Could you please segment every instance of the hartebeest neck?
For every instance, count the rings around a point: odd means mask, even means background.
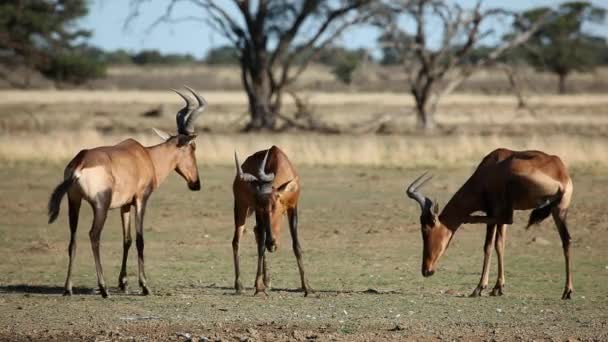
[[[152,146],[146,148],[153,162],[155,174],[155,183],[154,187],[157,188],[176,167],[177,161],[177,148],[174,143],[166,142]]]
[[[455,232],[462,224],[466,222],[468,217],[472,214],[477,211],[483,210],[483,206],[478,197],[474,195],[475,192],[465,183],[452,197],[445,206],[439,216],[439,219],[441,223],[453,232]]]

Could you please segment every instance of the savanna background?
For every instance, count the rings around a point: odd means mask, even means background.
[[[603,2],[514,1],[507,7],[499,1],[425,1],[137,1],[10,1],[0,6],[0,340],[346,340],[606,340],[608,328],[608,228],[604,196],[608,181],[608,33]],[[142,297],[137,289],[135,247],[129,261],[130,292],[124,295],[116,288],[122,248],[119,212],[111,212],[102,235],[102,261],[111,298],[103,300],[96,292],[96,280],[88,233],[92,213],[86,204],[81,211],[73,297],[62,297],[69,235],[65,202],[58,222],[47,226],[46,203],[67,162],[81,149],[115,144],[131,136],[147,146],[160,142],[151,127],[175,132],[175,113],[184,104],[172,90],[186,84],[198,90],[210,104],[197,123],[197,154],[203,190],[191,193],[176,173],[151,198],[145,224],[147,275],[153,296]],[[424,278],[420,275],[421,247],[418,205],[404,196],[404,187],[426,169],[436,175],[424,191],[444,205],[486,154],[498,147],[541,150],[561,157],[569,167],[575,188],[569,221],[573,242],[575,295],[571,301],[559,300],[565,278],[560,240],[551,219],[525,231],[526,213],[518,213],[508,232],[506,251],[506,294],[500,297],[467,298],[479,280],[485,228],[474,224],[461,227],[434,277]],[[301,173],[300,233],[309,280],[316,293],[306,298],[297,290],[299,282],[288,229],[283,230],[278,251],[270,255],[274,288],[268,297],[253,297],[256,256],[251,217],[240,251],[244,295],[234,295],[231,240],[233,232],[232,204],[233,152],[244,156],[275,144],[284,150]],[[246,14],[263,23],[257,30],[246,22]],[[264,18],[258,15],[265,4],[270,10]],[[493,259],[490,286],[497,272]],[[306,18],[297,28],[297,15]]]

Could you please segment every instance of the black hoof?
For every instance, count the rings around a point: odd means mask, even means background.
[[[268,298],[268,292],[267,294],[266,289],[256,289],[255,294],[254,292],[254,296],[256,296],[260,293],[264,294],[266,298],[267,296]]]
[[[147,296],[151,294],[151,292],[148,288],[148,287],[144,285],[144,286],[141,287],[142,291],[142,295],[145,296]]]
[[[490,296],[502,296],[503,294],[503,293],[502,289],[498,288],[497,290],[496,288],[491,291]]]
[[[121,291],[125,294],[129,293],[128,292],[128,285],[126,281],[124,282],[119,282],[118,286]]]
[[[483,289],[479,288],[474,289],[474,290],[469,296],[469,298],[473,298],[480,297],[482,294]]]

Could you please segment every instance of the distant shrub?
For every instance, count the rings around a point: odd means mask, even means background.
[[[187,63],[193,63],[197,62],[196,58],[189,54],[163,54],[157,50],[144,50],[131,56],[131,59],[134,64],[141,65],[159,64],[164,65],[175,65]]]
[[[113,51],[107,52],[106,52],[104,56],[106,63],[114,65],[120,65],[129,64],[133,63],[132,56],[125,50],[121,49]]]
[[[88,57],[80,53],[61,53],[50,57],[49,63],[45,64],[40,70],[42,74],[48,78],[58,82],[70,83],[79,85],[84,83],[89,80],[104,77],[106,71],[106,67],[105,63],[99,61]]]
[[[213,65],[235,65],[240,63],[238,57],[239,53],[238,49],[232,46],[225,45],[220,47],[210,49],[207,54],[205,58],[205,63]]]
[[[322,58],[321,62],[331,67],[333,75],[340,81],[346,84],[351,84],[353,78],[353,74],[366,57],[366,54],[364,50],[353,50],[337,49],[333,55],[329,56],[324,61]]]

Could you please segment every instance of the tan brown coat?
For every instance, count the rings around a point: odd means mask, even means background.
[[[302,288],[306,296],[311,290],[305,276],[301,248],[298,236],[298,203],[300,191],[299,175],[285,154],[277,146],[273,146],[269,149],[257,152],[247,158],[241,166],[235,153],[237,174],[233,183],[235,234],[232,242],[235,272],[235,288],[237,293],[241,293],[243,288],[240,279],[239,256],[239,243],[244,231],[246,218],[255,212],[256,218],[256,224],[254,231],[258,248],[258,265],[255,283],[255,294],[261,292],[266,293],[266,289],[270,287],[270,276],[265,251],[273,252],[277,249],[281,228],[282,217],[287,213],[294,250],[300,274]]]
[[[570,255],[570,236],[565,222],[573,190],[572,182],[565,166],[559,157],[550,155],[540,151],[513,151],[506,149],[497,149],[486,156],[473,174],[453,196],[440,213],[438,205],[417,191],[430,177],[421,176],[408,187],[407,194],[420,204],[423,241],[423,253],[422,274],[427,277],[434,274],[437,261],[446,250],[457,229],[464,223],[486,223],[487,229],[484,250],[484,261],[480,283],[471,295],[478,297],[487,286],[492,244],[495,244],[498,260],[498,278],[491,295],[502,295],[505,281],[504,275],[503,258],[507,224],[512,224],[514,210],[533,210],[530,216],[528,226],[538,223],[552,214],[562,241],[566,265],[566,284],[562,299],[570,299],[572,291],[572,281]],[[485,212],[486,216],[472,215],[478,211]]]
[[[194,134],[192,130],[192,120],[204,110],[206,102],[198,94],[191,90],[199,103],[194,105],[187,97],[178,92],[187,102],[187,106],[177,113],[178,133],[174,136],[155,130],[166,141],[155,146],[145,147],[133,139],[128,139],[116,145],[98,147],[81,151],[69,162],[64,171],[64,180],[54,190],[49,201],[49,224],[58,217],[62,197],[67,193],[69,208],[69,222],[71,234],[69,249],[69,262],[64,295],[72,295],[72,283],[71,279],[76,247],[76,233],[82,199],[91,205],[94,215],[92,226],[89,234],[96,266],[96,270],[100,292],[104,298],[108,296],[100,260],[100,237],[109,209],[120,208],[123,228],[123,261],[118,283],[121,289],[127,292],[126,260],[131,243],[130,220],[130,211],[133,206],[135,213],[136,243],[138,254],[139,284],[144,295],[149,294],[144,268],[144,256],[143,221],[146,205],[150,195],[174,169],[184,178],[191,190],[200,190],[200,184],[195,154]]]

